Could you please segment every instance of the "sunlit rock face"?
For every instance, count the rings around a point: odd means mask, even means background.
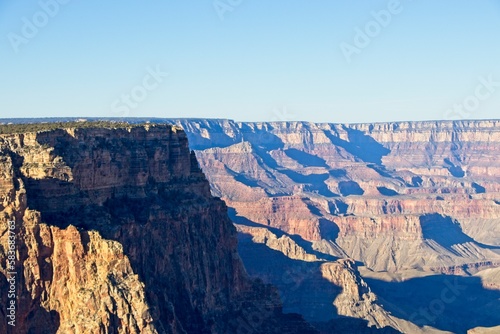
[[[312,242],[327,240],[339,246],[348,256],[364,262],[368,267],[378,270],[395,270],[413,268],[441,268],[463,264],[497,261],[495,246],[500,245],[500,121],[412,122],[344,125],[340,124],[318,124],[303,122],[241,123],[226,120],[181,120],[176,123],[187,129],[192,148],[196,150],[202,169],[207,173],[213,193],[225,200],[235,216],[240,216],[260,225],[274,227]],[[419,249],[419,253],[408,253],[408,249]],[[341,256],[343,252],[335,252],[335,256]]]
[[[222,198],[228,204],[230,216],[240,231],[240,253],[249,272],[277,285],[284,296],[290,295],[290,283],[283,276],[283,271],[306,277],[284,303],[284,307],[301,313],[310,321],[336,319],[343,315],[362,318],[379,327],[386,325],[405,332],[417,331],[404,323],[368,309],[374,305],[388,304],[383,307],[400,319],[413,320],[421,328],[463,333],[474,327],[489,327],[500,324],[500,317],[484,310],[486,300],[496,313],[500,308],[496,291],[500,285],[496,271],[500,261],[500,121],[449,121],[360,124],[320,124],[305,122],[275,122],[249,123],[226,120],[169,120],[185,129],[202,168],[210,183],[212,193]],[[439,297],[440,290],[425,285],[446,287],[444,279],[426,278],[439,273],[459,278],[469,289],[437,316],[422,317],[418,312]],[[392,288],[383,282],[404,281],[409,295],[405,303],[391,292]],[[347,282],[326,277],[354,277],[358,266],[367,283],[358,278]],[[464,310],[475,316],[457,321],[455,316]],[[366,283],[373,288],[368,293],[357,293]],[[273,265],[254,260],[259,254]],[[318,305],[328,305],[330,312],[319,311]],[[352,265],[346,266],[342,259],[353,259]],[[477,293],[483,294],[482,303],[473,295]],[[353,291],[348,303],[345,295]],[[412,289],[426,292],[413,294]],[[352,282],[359,282],[356,291]]]
[[[186,134],[180,128],[167,125],[146,125],[123,128],[71,128],[37,132],[0,135],[0,300],[2,306],[9,303],[10,278],[15,271],[15,292],[16,296],[15,329],[5,321],[0,322],[0,333],[309,333],[316,332],[297,315],[282,315],[277,290],[247,277],[237,252],[236,230],[228,217],[226,204],[210,194],[210,186],[189,149]],[[10,226],[15,236],[15,262],[8,262]],[[7,319],[6,306],[0,312],[1,319]]]

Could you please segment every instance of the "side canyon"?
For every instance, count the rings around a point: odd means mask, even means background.
[[[211,185],[212,193],[226,201],[232,219],[239,231],[239,250],[248,272],[279,287],[285,310],[301,313],[310,322],[334,321],[346,316],[362,319],[379,328],[389,326],[403,333],[442,332],[464,333],[477,327],[491,327],[500,325],[500,283],[498,273],[500,259],[500,121],[448,121],[359,124],[320,124],[305,122],[277,122],[249,123],[226,120],[181,120],[169,120],[183,127]]]
[[[405,122],[365,124],[321,124],[305,122],[238,122],[222,119],[123,119],[132,124],[119,129],[81,127],[0,135],[2,177],[0,181],[2,225],[0,261],[3,275],[7,275],[8,221],[15,220],[19,240],[18,287],[25,308],[18,310],[18,320],[27,330],[42,322],[48,333],[115,333],[488,333],[500,330],[500,120]],[[2,304],[6,303],[8,284],[4,278],[0,284]]]
[[[190,152],[186,135],[179,127],[167,125],[124,125],[106,124],[97,126],[91,124],[64,124],[63,128],[22,132],[25,126],[3,126],[0,138],[0,267],[0,333],[313,333],[318,333],[297,314],[283,314],[278,292],[275,288],[248,277],[237,252],[237,231],[229,219],[225,203],[210,194],[210,187],[196,160],[194,153]],[[6,309],[13,303],[16,311]],[[16,254],[11,262],[10,249]]]

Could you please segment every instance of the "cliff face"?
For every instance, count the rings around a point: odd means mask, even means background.
[[[384,303],[384,308],[401,319],[410,320],[441,298],[438,291],[427,289],[424,282],[434,282],[426,276],[440,273],[465,277],[472,287],[460,295],[459,302],[446,305],[446,312],[413,321],[419,325],[462,333],[474,326],[490,326],[500,323],[499,316],[487,318],[474,294],[484,295],[493,309],[500,310],[497,291],[487,289],[500,286],[490,271],[500,263],[500,121],[408,122],[369,124],[318,124],[303,122],[244,123],[227,120],[170,120],[185,129],[202,168],[208,175],[212,192],[223,199],[230,208],[230,216],[243,234],[240,253],[249,272],[277,285],[284,295],[288,289],[279,273],[252,259],[260,253],[277,252],[292,260],[290,267],[301,266],[311,261],[311,255],[324,264],[311,269],[316,277],[322,277],[341,290],[330,294],[330,319],[339,315],[356,316],[380,327],[385,324],[407,333],[411,325],[380,313],[376,305]],[[364,267],[361,271],[372,279],[368,284],[380,300],[373,299],[370,294],[360,298],[353,289],[346,289],[342,278],[348,279],[353,271],[336,262],[340,259],[353,259]],[[294,299],[284,298],[284,307],[301,313],[309,320],[328,320],[329,316],[313,306],[313,302],[300,304]],[[433,291],[403,301],[392,295],[391,284],[417,290]],[[325,284],[303,284],[299,290],[308,296],[319,294],[314,300],[325,305]],[[458,312],[466,308],[478,320],[473,325],[467,316],[458,322],[451,310]],[[336,268],[335,276],[342,279],[327,279],[331,268]],[[302,251],[289,242],[288,238],[301,245]],[[357,310],[355,305],[366,305]]]
[[[274,289],[248,278],[237,252],[236,232],[228,217],[224,202],[211,196],[208,182],[199,168],[194,154],[190,153],[185,133],[177,127],[166,126],[142,126],[119,129],[94,128],[86,129],[73,128],[34,133],[0,135],[0,298],[2,306],[15,302],[15,328],[4,322],[0,322],[0,332],[31,333],[282,333],[315,332],[297,316],[282,314],[278,295]],[[10,311],[3,306],[0,314],[5,320]],[[14,248],[15,258],[11,263],[9,247]],[[10,235],[16,236],[12,246],[9,240]],[[8,297],[12,289],[16,298]]]
[[[225,120],[205,121],[184,120],[176,122],[188,131],[192,148],[196,150],[202,168],[207,172],[213,193],[223,198],[236,213],[256,223],[271,226],[314,243],[325,239],[333,241],[351,257],[361,260],[372,269],[393,271],[403,269],[441,267],[487,261],[498,262],[499,258],[492,250],[500,244],[499,230],[500,204],[500,159],[498,155],[500,144],[500,121],[422,122],[414,122],[345,125],[339,124],[316,124],[304,122],[240,123]],[[421,254],[405,254],[400,243],[409,243],[422,250]],[[444,230],[452,231],[450,241],[440,240]],[[377,246],[378,252],[361,242],[367,239]],[[438,260],[436,256],[443,254],[444,258]],[[377,252],[377,259],[370,256]]]

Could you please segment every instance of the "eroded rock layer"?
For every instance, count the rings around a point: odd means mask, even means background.
[[[207,173],[214,193],[224,199],[236,214],[261,225],[274,227],[312,242],[330,240],[339,246],[348,256],[364,262],[368,267],[377,270],[393,270],[420,268],[442,270],[446,267],[491,262],[493,266],[500,261],[496,250],[500,247],[500,121],[412,122],[344,125],[340,124],[318,124],[303,122],[243,123],[222,120],[182,120],[176,122],[185,128],[202,167]],[[420,250],[416,253],[407,253],[407,248]]]
[[[277,291],[273,288],[248,278],[237,252],[236,231],[228,217],[224,202],[211,196],[209,185],[188,145],[185,133],[178,128],[166,125],[145,125],[118,129],[100,128],[71,128],[37,132],[0,135],[0,300],[3,307],[15,302],[15,328],[4,321],[0,322],[0,333],[311,333],[315,332],[298,315],[282,315]],[[11,311],[1,307],[0,318],[7,319]],[[15,254],[14,262],[9,259],[9,251],[12,247]],[[13,247],[9,240],[10,235],[15,237]]]
[[[475,327],[499,325],[500,317],[485,311],[484,304],[499,313],[497,268],[500,264],[500,121],[450,121],[361,124],[319,124],[304,122],[245,123],[228,120],[169,120],[185,129],[202,168],[208,175],[212,192],[228,203],[231,217],[240,230],[240,253],[249,272],[277,285],[284,296],[284,307],[302,314],[310,321],[336,319],[344,315],[361,318],[378,327],[389,326],[404,332],[442,330],[461,334]],[[282,277],[282,272],[299,272],[304,266],[308,268],[295,292],[290,294],[288,281]],[[464,288],[450,303],[443,303],[440,295],[451,281]],[[274,264],[267,266],[253,258],[262,253]],[[355,275],[358,265],[367,282]],[[436,305],[443,308],[424,315]],[[289,267],[284,269],[280,263],[287,260]],[[457,318],[465,310],[470,315]],[[401,318],[417,324],[417,329]]]

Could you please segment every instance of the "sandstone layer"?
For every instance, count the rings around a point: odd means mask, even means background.
[[[178,128],[166,125],[145,125],[118,129],[102,128],[71,128],[25,133],[0,134],[0,300],[2,306],[15,302],[15,327],[0,321],[0,333],[294,333],[315,333],[298,315],[283,315],[276,289],[248,277],[237,253],[236,231],[228,217],[226,204],[219,199],[212,197],[209,185],[188,145],[185,133]],[[14,261],[9,260],[9,238],[15,234]],[[5,307],[1,307],[0,317],[5,320],[10,313]],[[8,297],[13,276],[15,297]]]
[[[229,214],[239,231],[239,252],[249,273],[278,286],[285,311],[300,313],[323,333],[340,332],[351,333],[394,332],[417,333],[463,333],[494,328],[500,324],[498,265],[500,261],[500,156],[500,120],[468,121],[403,122],[368,124],[319,124],[304,122],[279,122],[249,123],[218,119],[156,119],[150,121],[180,125],[185,130],[202,169],[206,173],[212,194],[223,199],[229,207]],[[129,119],[133,123],[147,120]]]
[[[221,196],[236,213],[258,224],[274,227],[314,243],[325,239],[336,243],[348,256],[364,262],[369,267],[376,270],[396,270],[418,268],[442,270],[446,267],[484,263],[497,264],[500,245],[500,159],[498,155],[500,144],[500,121],[433,122],[362,124],[317,124],[302,122],[240,123],[224,120],[181,120],[176,122],[185,128],[202,167],[207,173],[214,194]],[[406,254],[401,244],[413,244],[418,253]],[[448,232],[447,240],[442,240],[443,234]],[[363,244],[363,240],[370,240],[370,244]]]
[[[213,194],[222,198],[230,208],[230,216],[243,234],[240,253],[249,272],[277,285],[283,296],[287,294],[287,284],[280,284],[279,273],[251,259],[260,253],[277,252],[294,261],[291,266],[313,266],[315,276],[333,272],[325,268],[344,268],[335,275],[343,278],[301,286],[310,301],[306,304],[284,298],[284,306],[302,314],[309,320],[329,320],[343,315],[361,318],[378,327],[389,326],[401,331],[428,331],[433,329],[461,333],[476,327],[491,327],[500,323],[500,317],[488,311],[486,306],[499,312],[497,268],[500,262],[500,120],[470,121],[401,122],[369,124],[319,124],[304,122],[277,122],[249,123],[226,120],[181,120],[167,120],[185,129],[202,168],[207,174]],[[346,280],[358,265],[371,277],[367,284],[376,298],[368,297],[360,300],[356,289],[345,288]],[[442,303],[439,289],[426,289],[426,284],[446,289],[451,282],[468,287],[442,309],[424,317],[419,313]],[[355,311],[355,305],[367,305],[366,301],[375,308],[383,304],[382,313]],[[408,329],[407,323],[381,316],[386,320],[377,321],[383,312],[418,325],[418,329]],[[398,287],[406,287],[409,298],[399,298],[392,290],[402,291]],[[336,262],[353,259],[352,270]],[[328,261],[330,265],[323,264],[309,265],[313,261]],[[327,298],[322,292],[330,286],[331,292]],[[362,291],[363,283],[357,279],[357,290]],[[458,317],[465,310],[474,316]],[[341,307],[344,302],[352,306]]]

